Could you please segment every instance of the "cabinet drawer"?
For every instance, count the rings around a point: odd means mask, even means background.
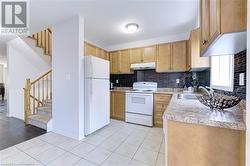
[[[172,95],[166,94],[155,94],[154,98],[155,102],[169,102],[171,98]]]

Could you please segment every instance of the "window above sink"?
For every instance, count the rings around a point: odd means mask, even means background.
[[[211,87],[215,89],[223,90],[228,91],[233,91],[234,81],[234,55],[225,55],[221,56],[215,56],[211,57]]]

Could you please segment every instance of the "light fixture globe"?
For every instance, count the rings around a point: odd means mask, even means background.
[[[139,29],[139,25],[135,23],[130,23],[125,26],[125,27],[128,33],[134,33]]]

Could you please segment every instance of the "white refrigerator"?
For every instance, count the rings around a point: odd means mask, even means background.
[[[109,124],[110,122],[110,92],[109,87],[110,89],[109,72],[109,61],[97,57],[91,56],[85,56],[84,59],[84,71],[85,75],[84,84],[84,110],[85,108],[84,115],[85,125],[84,127],[85,131],[85,135],[88,135],[105,126]]]

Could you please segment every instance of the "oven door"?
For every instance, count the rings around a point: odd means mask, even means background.
[[[126,93],[126,113],[144,114],[145,115],[153,115],[153,94],[139,93]]]

